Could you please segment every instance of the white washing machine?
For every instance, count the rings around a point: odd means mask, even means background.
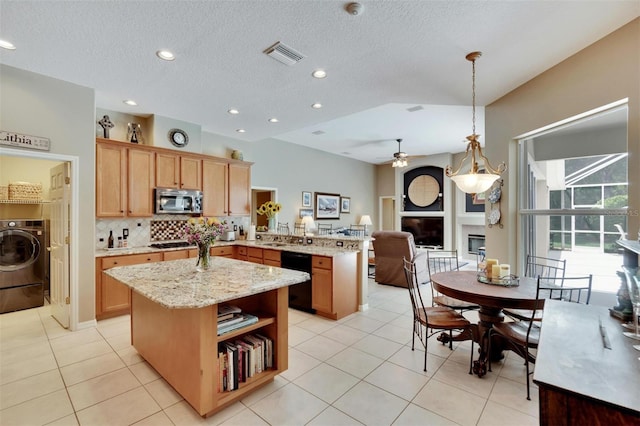
[[[10,312],[34,307],[43,306],[47,275],[47,239],[46,220],[0,220],[0,313]]]

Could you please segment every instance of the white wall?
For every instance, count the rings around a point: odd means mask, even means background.
[[[51,153],[78,157],[80,180],[71,184],[78,185],[80,200],[78,223],[79,228],[79,266],[78,276],[79,282],[78,297],[79,303],[78,322],[92,321],[95,317],[94,255],[93,240],[95,209],[95,99],[94,90],[48,77],[0,64],[0,129],[15,132],[45,137],[51,140]]]

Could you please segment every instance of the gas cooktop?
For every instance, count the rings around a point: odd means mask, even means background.
[[[148,245],[153,248],[164,249],[170,248],[191,247],[195,247],[195,245],[185,241],[177,241],[173,242],[155,243]]]

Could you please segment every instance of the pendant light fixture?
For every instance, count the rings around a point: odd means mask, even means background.
[[[409,166],[408,165],[407,159],[407,155],[406,153],[401,151],[400,146],[402,139],[395,139],[398,143],[398,152],[394,153],[394,159],[392,165],[392,167],[400,167],[400,168]]]
[[[471,52],[465,58],[472,63],[472,135],[465,137],[469,141],[467,146],[465,155],[457,169],[453,171],[452,167],[448,165],[445,170],[446,175],[452,179],[463,192],[472,194],[481,193],[489,189],[506,169],[506,165],[503,161],[497,168],[493,168],[490,164],[488,159],[483,154],[482,149],[478,140],[479,136],[476,132],[475,127],[475,61],[481,56],[481,52]],[[469,171],[465,174],[459,173],[468,157],[471,153],[470,166]],[[484,166],[479,169],[477,160],[483,159]],[[480,173],[481,169],[485,172]]]

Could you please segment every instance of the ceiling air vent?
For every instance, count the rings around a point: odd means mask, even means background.
[[[296,51],[290,47],[283,44],[283,43],[278,42],[263,52],[272,58],[286,65],[290,66],[294,65],[305,57],[304,55]]]
[[[406,109],[408,110],[406,111],[413,112],[425,109],[420,105],[412,107]]]

